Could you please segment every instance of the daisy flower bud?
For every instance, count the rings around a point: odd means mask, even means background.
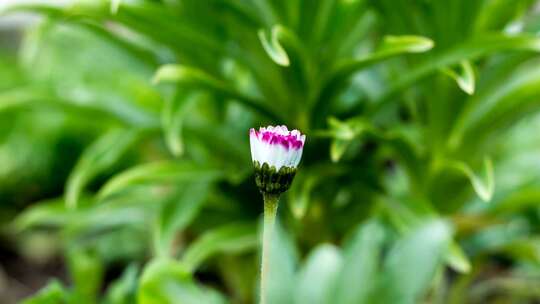
[[[270,261],[269,257],[272,232],[276,216],[280,194],[289,189],[296,172],[297,167],[300,161],[305,141],[305,135],[303,135],[297,130],[289,131],[286,126],[269,126],[258,130],[250,129],[250,143],[252,159],[255,167],[255,177],[256,183],[263,197],[264,207],[263,243],[262,244],[260,294],[260,304],[266,304],[266,290],[270,265]]]
[[[251,154],[255,169],[255,173],[256,183],[262,193],[279,195],[290,187],[302,155],[303,148],[305,141],[305,135],[303,135],[297,130],[289,131],[286,126],[269,126],[265,128],[263,127],[258,130],[250,129],[250,138]]]

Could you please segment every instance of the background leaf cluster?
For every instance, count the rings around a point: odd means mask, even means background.
[[[540,282],[539,184],[540,30],[538,3],[530,0],[376,0],[131,0],[79,0],[61,4],[9,4],[1,13],[6,16],[23,12],[41,15],[39,21],[26,29],[15,54],[3,50],[0,62],[0,188],[2,235],[7,247],[30,260],[46,261],[62,255],[69,279],[52,281],[25,303],[253,303],[257,297],[260,198],[253,181],[247,129],[258,125],[283,124],[304,131],[308,138],[298,176],[280,204],[280,232],[274,243],[269,303],[532,303],[540,298],[536,285]]]

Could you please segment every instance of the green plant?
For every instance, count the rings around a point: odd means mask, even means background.
[[[34,11],[46,18],[28,31],[21,49],[23,78],[0,93],[0,112],[39,109],[42,116],[59,115],[93,123],[100,136],[85,149],[67,179],[64,197],[35,204],[17,217],[11,227],[18,236],[41,232],[43,227],[56,229],[61,249],[76,262],[69,263],[75,285],[69,289],[53,284],[37,297],[57,296],[76,303],[97,302],[106,265],[136,263],[111,285],[102,301],[118,303],[193,303],[250,302],[256,298],[257,262],[256,219],[262,209],[252,175],[247,132],[251,126],[282,123],[298,128],[309,136],[300,171],[279,210],[289,241],[274,256],[286,256],[275,267],[280,270],[272,303],[303,303],[311,288],[341,303],[371,303],[383,283],[391,303],[413,303],[422,299],[444,303],[481,303],[489,299],[514,302],[536,300],[540,296],[526,284],[540,280],[537,225],[538,172],[536,166],[539,138],[535,131],[540,95],[538,16],[531,8],[533,0],[459,0],[447,1],[363,0],[287,1],[269,0],[237,1],[229,0],[80,1],[64,6],[26,5],[11,7],[8,11]],[[343,240],[364,221],[370,236],[353,234],[349,243]],[[302,257],[311,253],[298,274],[295,252]],[[355,281],[375,283],[372,290],[357,288]],[[343,249],[319,243],[347,244]],[[496,269],[499,261],[511,261]]]

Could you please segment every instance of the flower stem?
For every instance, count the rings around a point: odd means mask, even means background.
[[[263,193],[264,207],[263,239],[262,248],[261,273],[260,298],[260,304],[266,304],[266,290],[269,271],[270,256],[273,230],[278,206],[279,196],[274,194]]]

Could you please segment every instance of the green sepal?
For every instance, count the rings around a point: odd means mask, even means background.
[[[283,166],[279,170],[276,170],[275,166],[269,166],[268,163],[263,163],[262,167],[258,161],[254,161],[255,173],[255,181],[257,186],[262,193],[271,194],[276,194],[278,195],[286,191],[290,188],[292,181],[296,173],[296,168],[292,167],[287,167]]]

